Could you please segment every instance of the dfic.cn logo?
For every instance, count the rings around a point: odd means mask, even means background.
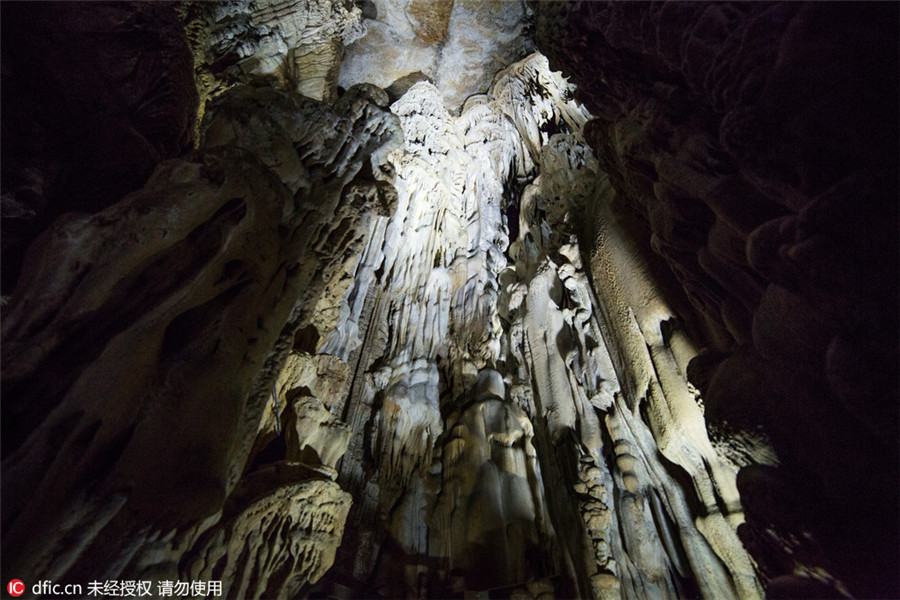
[[[7,586],[7,590],[9,594],[15,597],[21,596],[25,590],[25,586],[22,580],[14,579],[9,582]]]

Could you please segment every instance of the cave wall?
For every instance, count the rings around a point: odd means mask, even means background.
[[[133,91],[156,128],[177,127],[180,146],[168,149],[179,156],[153,164],[146,182],[134,179],[116,195],[51,209],[79,209],[60,216],[29,245],[14,293],[4,297],[2,329],[3,453],[3,571],[32,582],[41,579],[80,584],[98,580],[220,580],[226,596],[287,597],[321,576],[333,560],[351,500],[327,469],[275,461],[254,462],[259,426],[287,356],[321,296],[337,293],[374,215],[390,213],[397,194],[382,167],[385,153],[403,141],[397,118],[386,110],[387,94],[371,86],[355,86],[328,104],[300,95],[273,79],[252,78],[223,88],[207,106],[195,151],[189,151],[197,103],[188,44],[173,5],[67,4],[4,8],[4,24],[41,23],[55,43],[82,39],[68,31],[76,25],[90,32],[88,49],[121,48],[117,85],[93,91],[107,102]],[[16,61],[34,60],[50,73],[40,93],[14,78],[10,95],[36,93],[45,102],[64,102],[73,92],[66,86],[96,73],[93,56],[75,54],[61,66],[41,56],[46,41],[16,53]],[[84,161],[94,166],[84,177],[100,177],[110,149],[88,139],[80,147],[15,158],[51,159],[71,169]],[[4,170],[4,200],[20,198],[19,169]],[[152,54],[157,39],[165,40],[172,55],[188,59],[172,64]],[[3,121],[42,119],[14,104]],[[169,94],[169,81],[189,80],[191,93]],[[130,25],[145,33],[144,46],[122,32]],[[110,128],[127,126],[101,113],[95,117]],[[64,139],[83,123],[74,122],[55,134]],[[115,180],[120,174],[113,160],[107,177]]]
[[[94,212],[117,202],[123,195],[141,187],[161,160],[175,157],[189,147],[197,105],[197,93],[191,73],[191,57],[180,24],[171,8],[152,3],[96,3],[92,12],[77,3],[44,3],[10,2],[3,5],[2,70],[4,85],[2,108],[2,151],[4,158],[2,205],[2,293],[9,296],[18,280],[26,248],[55,218],[68,211]]]
[[[243,0],[225,3],[3,4],[3,226],[2,390],[3,444],[2,571],[18,577],[80,583],[96,579],[221,580],[227,597],[749,598],[891,596],[896,588],[897,428],[897,223],[896,7],[786,4],[410,3],[318,0]]]
[[[886,597],[898,594],[897,291],[898,276],[897,207],[897,18],[897,5],[836,3],[632,4],[584,3],[535,3],[538,46],[579,85],[577,95],[594,116],[584,133],[611,185],[607,201],[619,221],[678,283],[668,286],[682,321],[708,349],[688,366],[690,378],[702,392],[708,419],[734,428],[764,426],[782,463],[777,469],[747,468],[738,476],[749,518],[740,533],[768,578],[777,579],[769,593],[797,594],[790,573],[803,573],[802,563],[827,569],[861,597]],[[602,248],[606,235],[601,215],[583,233],[592,248]],[[676,300],[683,289],[690,303]]]

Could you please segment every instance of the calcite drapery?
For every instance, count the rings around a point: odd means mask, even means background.
[[[451,562],[467,573],[466,582],[469,587],[500,587],[527,581],[547,567],[540,562],[548,560],[542,553],[553,533],[552,524],[546,510],[532,424],[526,412],[508,400],[501,374],[491,369],[480,372],[473,394],[451,409],[441,447],[440,483],[433,492],[436,496],[430,509],[429,520],[434,530],[431,551],[440,556],[449,557]]]
[[[195,70],[202,103],[231,86],[259,76],[277,77],[288,89],[317,100],[335,100],[343,47],[365,34],[361,11],[355,4],[337,0],[239,0],[235,2],[206,2],[189,0],[180,6],[194,54]]]
[[[223,582],[223,596],[228,597],[295,598],[308,583],[317,581],[331,565],[343,531],[343,525],[351,503],[350,498],[333,481],[300,473],[301,481],[283,485],[267,491],[262,498],[241,498],[241,512],[230,518],[223,517],[222,522],[205,533],[189,554],[194,559],[185,571],[192,580],[218,580]],[[270,475],[265,469],[255,475],[254,479]]]
[[[455,119],[445,109],[438,90],[428,82],[415,83],[391,108],[399,116],[407,142],[390,156],[397,177],[398,207],[393,216],[375,222],[335,331],[323,340],[317,351],[355,364],[350,396],[339,408],[352,430],[368,432],[351,440],[337,480],[358,499],[351,510],[345,543],[327,580],[365,595],[440,595],[502,587],[527,593],[526,585],[536,577],[563,595],[635,598],[699,593],[708,598],[761,596],[754,569],[734,530],[742,518],[734,471],[716,453],[706,435],[700,408],[683,372],[694,353],[645,269],[616,232],[600,232],[604,248],[585,273],[579,237],[591,234],[578,219],[606,201],[604,180],[580,133],[589,116],[572,98],[571,88],[538,53],[498,73],[489,95],[471,97]]]

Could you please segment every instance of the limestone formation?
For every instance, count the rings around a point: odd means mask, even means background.
[[[770,564],[780,552],[781,576],[803,575],[788,596],[795,597],[807,579],[812,597],[823,595],[822,584],[838,597],[844,588],[808,575],[815,570],[831,572],[862,597],[885,597],[900,594],[898,524],[897,297],[897,76],[890,65],[896,64],[896,8],[839,4],[658,4],[535,2],[537,42],[555,67],[573,76],[579,85],[578,95],[596,117],[584,133],[610,183],[606,202],[596,203],[585,245],[599,289],[607,274],[620,278],[632,268],[608,262],[605,248],[610,235],[636,240],[627,256],[645,255],[651,268],[638,276],[658,281],[679,319],[643,312],[629,299],[619,307],[624,320],[633,310],[640,330],[681,346],[679,329],[707,350],[687,364],[675,354],[678,369],[689,374],[703,394],[707,420],[747,440],[763,426],[780,458],[781,477],[758,480],[791,488],[790,510],[770,504],[755,507],[741,534],[759,562]],[[658,341],[648,345],[653,363],[658,362]],[[772,532],[782,543],[757,544]],[[800,539],[803,552],[782,550]]]
[[[710,598],[762,596],[753,566],[735,532],[743,518],[734,474],[708,441],[700,409],[683,373],[695,351],[679,332],[664,337],[661,332],[674,317],[650,279],[630,275],[647,270],[640,263],[611,265],[611,274],[593,291],[580,256],[577,219],[605,188],[596,162],[580,135],[589,115],[572,98],[572,88],[538,53],[499,72],[489,95],[470,98],[456,119],[447,112],[437,86],[420,81],[391,106],[403,125],[406,142],[391,158],[397,176],[398,208],[392,217],[374,225],[336,331],[324,339],[318,351],[357,363],[349,399],[342,409],[352,430],[369,425],[370,438],[352,439],[337,480],[360,501],[351,510],[346,540],[329,580],[363,595],[371,590],[386,596],[451,593],[455,590],[524,586],[533,578],[545,578],[555,594],[634,598],[699,593]],[[609,238],[610,261],[627,260],[629,247],[624,239]],[[669,474],[670,463],[687,472],[693,484],[686,488]]]
[[[4,418],[16,421],[18,430],[4,437],[4,483],[18,492],[3,503],[4,547],[19,547],[19,552],[4,552],[4,569],[50,579],[148,574],[177,580],[179,556],[201,554],[212,569],[229,543],[241,545],[244,535],[262,536],[251,555],[279,554],[282,541],[271,527],[294,534],[284,557],[258,563],[253,594],[290,593],[319,577],[331,562],[350,500],[334,483],[306,483],[310,470],[281,469],[282,479],[254,504],[229,513],[228,505],[267,462],[254,451],[261,419],[269,404],[270,392],[299,329],[313,327],[313,310],[334,279],[341,279],[372,213],[387,214],[394,194],[382,158],[398,141],[397,119],[377,104],[387,101],[380,90],[350,89],[333,108],[261,84],[231,89],[211,106],[199,152],[162,163],[144,188],[92,217],[72,216],[46,231],[30,250],[22,279],[3,319]],[[317,418],[316,407],[297,402],[292,408],[304,435],[288,453],[294,465],[311,448],[324,472],[337,461],[349,433],[331,420]],[[245,589],[249,575],[240,566],[241,575],[227,573],[226,588]],[[307,535],[306,516],[314,513],[329,526]],[[125,535],[131,542],[118,550],[110,549],[110,540]],[[242,117],[262,104],[257,120]],[[325,433],[302,428],[315,421]],[[265,519],[277,513],[281,526]]]
[[[238,0],[214,3],[190,1],[183,3],[182,10],[193,47],[196,74],[203,98],[212,97],[225,88],[253,77],[271,75],[280,78],[288,87],[305,96],[319,100],[332,100],[336,98],[336,85],[344,45],[353,42],[365,33],[360,9],[353,4],[339,0]]]
[[[441,449],[440,480],[429,515],[435,531],[429,538],[431,552],[444,556],[467,573],[466,580],[469,588],[509,586],[529,581],[543,565],[533,562],[553,536],[553,527],[546,508],[532,425],[526,412],[507,400],[500,372],[486,370],[481,372],[472,398],[451,413],[447,420],[447,431]]]
[[[896,5],[627,3],[442,0],[187,0],[176,3],[1,4],[3,34],[2,341],[2,571],[30,583],[152,582],[217,582],[227,598],[512,598],[520,600],[897,596],[897,280],[896,191],[897,88]]]
[[[493,77],[501,69],[529,54],[533,49],[533,43],[526,34],[531,10],[520,0],[501,0],[486,2],[470,0],[370,0],[364,4],[366,12],[363,22],[366,33],[346,48],[346,54],[340,69],[339,83],[345,87],[362,82],[370,82],[387,89],[398,84],[398,97],[415,81],[427,79],[436,85],[445,106],[452,111],[457,111],[471,95],[487,92]]]
[[[197,557],[186,571],[191,580],[220,580],[224,582],[223,594],[228,597],[293,598],[309,583],[315,583],[330,566],[340,541],[344,521],[351,502],[347,494],[331,481],[312,479],[297,483],[284,485],[253,501],[239,514],[208,530],[193,551]]]

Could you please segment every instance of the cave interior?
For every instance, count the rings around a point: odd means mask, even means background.
[[[0,362],[2,437],[2,578],[22,580],[31,596],[55,597],[31,583],[87,585],[144,582],[161,597],[164,582],[208,582],[182,596],[261,598],[655,599],[660,598],[900,598],[900,499],[898,127],[898,2],[571,2],[514,0],[183,0],[176,2],[2,2]]]

